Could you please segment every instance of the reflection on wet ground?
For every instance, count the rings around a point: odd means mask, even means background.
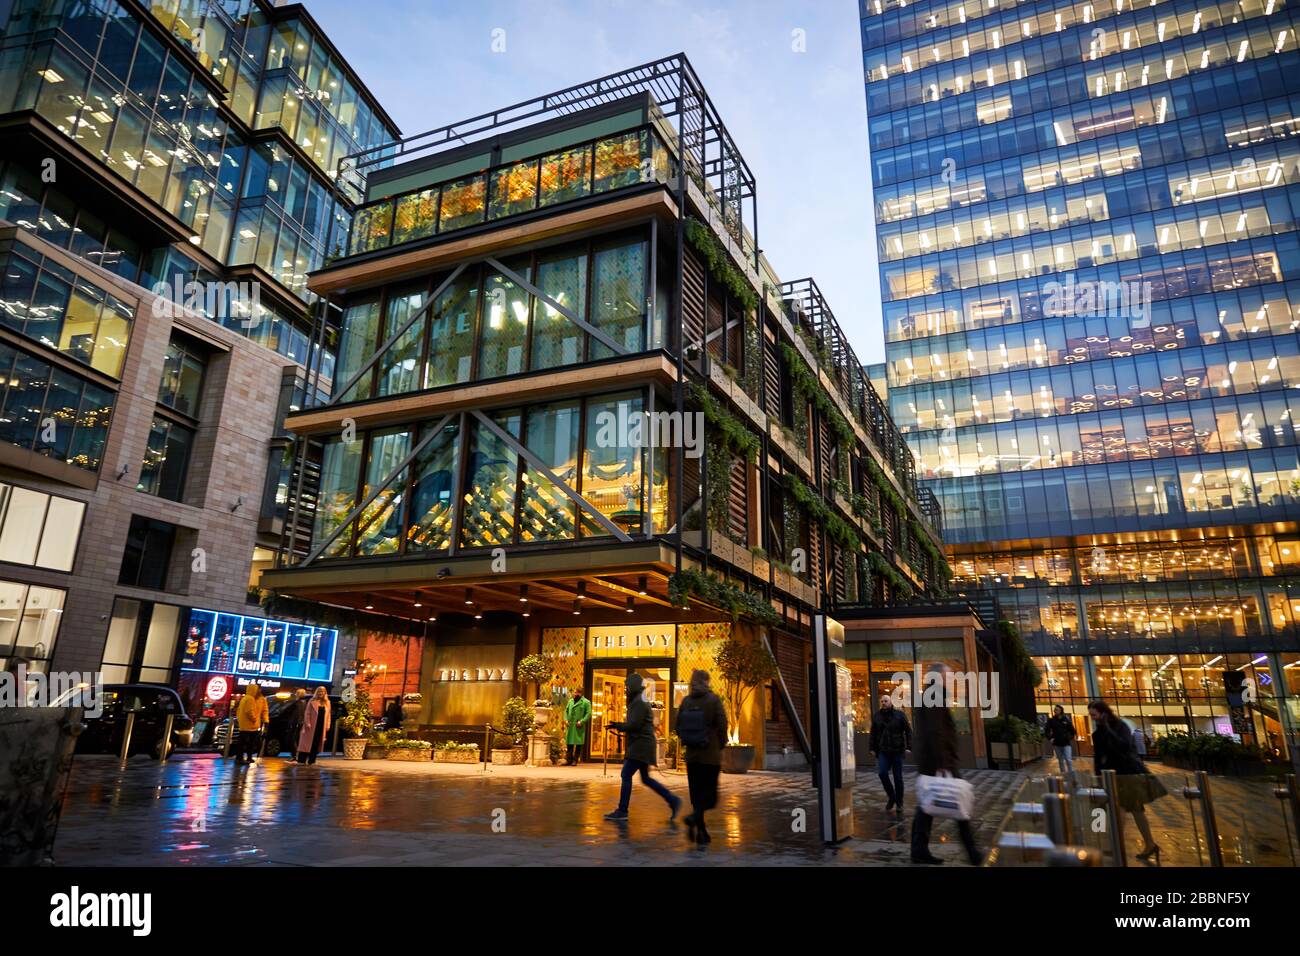
[[[877,778],[863,774],[856,790],[858,838],[836,848],[823,848],[818,837],[815,794],[808,773],[754,773],[723,776],[719,806],[709,817],[713,843],[704,849],[687,843],[684,825],[668,823],[665,803],[638,784],[633,794],[629,821],[615,824],[602,818],[618,801],[616,768],[519,768],[497,767],[484,774],[478,768],[379,761],[354,762],[325,758],[315,767],[298,766],[280,758],[263,758],[247,770],[215,757],[178,757],[163,765],[137,759],[123,772],[111,758],[77,757],[54,850],[58,865],[557,865],[654,863],[793,865],[826,864],[907,864],[912,794],[907,817],[885,814]],[[1005,812],[1020,776],[1012,773],[974,771],[985,841]],[[936,825],[935,851],[946,859],[960,859],[950,824]],[[685,799],[685,775],[667,772],[659,778]]]

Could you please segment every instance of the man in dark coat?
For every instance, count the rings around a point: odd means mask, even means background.
[[[914,708],[914,754],[918,775],[935,776],[942,770],[960,779],[957,734],[956,726],[944,695],[940,693],[938,702],[927,701]],[[923,812],[918,801],[911,832],[911,863],[940,864],[945,862],[931,853],[928,846],[934,817]],[[958,820],[957,824],[960,837],[972,865],[978,866],[983,858],[975,843],[972,825],[969,820]],[[944,686],[949,669],[941,664],[931,669],[927,678]]]
[[[626,686],[627,699],[626,720],[619,722],[610,722],[608,727],[625,735],[625,757],[621,772],[621,793],[618,807],[604,818],[611,820],[623,820],[627,818],[633,778],[639,773],[642,783],[661,796],[670,807],[670,822],[675,819],[682,801],[649,774],[649,768],[657,763],[657,743],[654,732],[653,711],[651,705],[643,699],[644,681],[640,674],[634,673],[629,676]]]
[[[678,735],[684,748],[692,813],[685,818],[688,828],[688,838],[699,844],[707,844],[712,841],[705,825],[705,812],[716,806],[722,749],[727,743],[727,717],[724,703],[711,690],[709,672],[696,669],[691,675],[689,693],[679,705],[677,720]]]
[[[1072,744],[1076,736],[1076,732],[1070,719],[1065,716],[1063,705],[1055,705],[1053,716],[1047,721],[1044,729],[1057,757],[1060,773],[1064,775],[1073,773],[1072,752]]]
[[[306,704],[306,692],[304,688],[299,688],[295,691],[293,700],[288,703],[285,708],[286,726],[284,742],[290,755],[285,759],[293,761],[296,757],[298,738],[301,732]]]
[[[903,809],[904,786],[902,768],[904,754],[912,748],[912,729],[905,714],[893,705],[892,697],[885,693],[880,700],[880,709],[874,716],[870,732],[870,749],[877,757],[877,772],[888,798],[886,812],[896,808],[900,815]]]

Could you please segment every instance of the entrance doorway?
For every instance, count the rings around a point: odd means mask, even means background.
[[[671,723],[673,661],[644,662],[601,661],[587,665],[586,685],[592,706],[591,730],[587,744],[587,757],[594,760],[622,761],[625,749],[623,735],[608,730],[610,724],[626,719],[626,683],[633,672],[641,676],[646,686],[646,697],[653,706],[655,737],[666,741]]]

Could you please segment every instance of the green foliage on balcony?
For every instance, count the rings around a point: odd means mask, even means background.
[[[685,223],[685,234],[688,242],[703,257],[711,277],[729,291],[732,296],[747,312],[756,309],[759,303],[759,296],[743,273],[732,264],[727,250],[708,226],[694,217],[688,217]]]
[[[802,511],[821,525],[832,539],[843,548],[854,551],[861,550],[861,537],[855,528],[842,518],[818,495],[793,473],[786,473],[785,484],[795,502]]]
[[[1008,672],[1022,674],[1031,686],[1036,687],[1041,684],[1043,677],[1042,672],[1029,654],[1021,637],[1017,626],[1009,620],[1003,619],[997,622],[997,628],[1002,635],[1001,647],[1003,656],[1002,665]]]
[[[886,581],[901,600],[909,600],[915,593],[911,583],[901,573],[897,571],[881,553],[874,551],[868,553],[868,560],[874,573]]]
[[[768,625],[777,625],[780,620],[779,615],[761,595],[746,591],[732,584],[722,581],[713,574],[693,569],[685,569],[670,576],[668,582],[668,593],[670,601],[675,606],[687,608],[690,596],[695,595],[703,602],[727,611],[734,622],[743,617]]]
[[[869,476],[879,490],[886,501],[902,514],[907,514],[905,501],[885,475],[882,469],[869,456],[864,458]]]
[[[703,413],[711,435],[731,454],[744,457],[749,463],[755,461],[761,445],[760,438],[742,421],[732,414],[701,385],[692,382],[688,390],[693,402],[698,405]]]
[[[817,375],[810,369],[797,349],[783,341],[779,346],[786,366],[789,371],[794,392],[813,404],[814,408],[826,418],[841,447],[851,447],[856,437],[851,425],[835,405]]]

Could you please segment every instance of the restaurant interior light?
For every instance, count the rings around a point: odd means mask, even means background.
[[[474,601],[473,596],[473,588],[466,588],[465,592],[465,596],[464,603],[467,605],[473,605]]]
[[[640,576],[638,583],[638,594],[644,597],[647,593],[647,576]]]
[[[528,584],[521,584],[519,592],[519,603],[528,603]]]

